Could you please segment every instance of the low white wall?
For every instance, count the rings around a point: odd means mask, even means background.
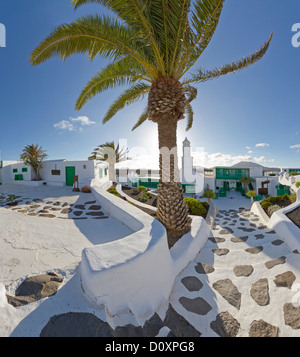
[[[268,226],[270,229],[274,229],[279,236],[285,240],[288,245],[292,250],[297,249],[300,253],[300,230],[286,215],[287,213],[292,211],[296,208],[300,206],[300,189],[297,193],[297,198],[296,202],[289,206],[277,211],[273,213],[270,219]]]
[[[97,200],[106,212],[132,229],[134,233],[120,240],[84,249],[82,253],[82,259],[80,267],[81,280],[83,289],[88,300],[95,305],[104,304],[109,315],[120,315],[125,311],[129,309],[141,323],[152,316],[155,311],[168,299],[175,279],[179,272],[183,270],[189,262],[193,260],[210,235],[211,231],[203,218],[197,217],[193,219],[192,230],[188,233],[170,249],[168,247],[166,231],[162,224],[139,209],[120,199],[108,193],[94,180],[92,184],[92,190]]]
[[[296,208],[300,206],[300,190],[298,190],[297,195],[297,201],[294,203],[273,213],[270,219],[262,208],[259,202],[255,202],[252,207],[251,210],[253,213],[258,215],[267,226],[270,229],[275,230],[278,235],[287,243],[291,250],[297,249],[300,253],[300,230],[286,215],[287,213],[292,211]]]
[[[200,217],[193,216],[193,219],[191,231],[184,235],[170,250],[173,262],[174,268],[174,279],[187,265],[187,264],[195,259],[201,249],[203,248],[207,241],[208,237],[212,236],[211,230],[204,219]]]
[[[259,216],[264,223],[267,224],[269,223],[269,217],[265,212],[261,206],[260,202],[256,201],[258,202],[254,202],[251,208],[251,212]]]

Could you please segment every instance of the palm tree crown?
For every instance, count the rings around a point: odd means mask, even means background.
[[[236,62],[210,70],[199,67],[189,72],[207,47],[214,34],[218,24],[225,0],[154,0],[150,1],[140,0],[71,0],[76,9],[86,3],[98,3],[113,11],[117,16],[117,20],[104,15],[98,15],[82,17],[70,24],[57,27],[33,52],[31,56],[31,61],[33,65],[39,64],[56,55],[65,60],[70,56],[77,53],[87,53],[90,60],[100,56],[110,59],[112,63],[104,68],[89,81],[81,93],[76,103],[76,109],[80,109],[92,98],[103,91],[125,84],[129,85],[128,89],[113,103],[104,117],[103,122],[107,122],[121,109],[126,105],[131,104],[150,92],[151,85],[160,79],[171,80],[178,82],[182,79],[181,84],[187,97],[183,106],[188,117],[187,130],[192,126],[193,114],[190,102],[196,98],[197,91],[191,84],[204,82],[242,69],[260,60],[268,49],[272,36],[264,43],[260,49]],[[133,129],[144,123],[149,116],[147,108]],[[190,76],[182,78],[188,71]]]
[[[115,164],[124,161],[129,160],[131,159],[127,157],[127,155],[129,151],[128,149],[120,148],[119,144],[117,145],[116,145],[113,140],[112,142],[107,142],[104,144],[99,145],[97,148],[95,148],[91,155],[88,159],[91,160],[95,160],[106,161],[109,165],[109,180],[113,182],[117,181],[116,180],[115,168]]]
[[[40,174],[40,169],[42,166],[43,161],[49,156],[45,153],[47,152],[42,149],[42,147],[38,147],[38,145],[30,144],[32,145],[27,145],[23,150],[20,156],[20,159],[27,165],[31,166],[35,174],[36,178],[36,180],[40,180],[41,179]]]
[[[235,62],[213,69],[199,68],[196,63],[210,42],[217,28],[225,0],[72,0],[75,9],[87,3],[97,3],[112,11],[115,16],[97,15],[81,17],[72,23],[59,26],[34,50],[31,56],[31,63],[36,66],[54,56],[58,56],[63,60],[74,54],[87,54],[91,61],[97,56],[109,59],[110,63],[90,80],[82,91],[76,103],[76,110],[80,109],[97,94],[117,86],[129,86],[112,104],[103,118],[104,123],[108,121],[126,106],[148,95],[148,105],[133,128],[137,128],[148,119],[156,123],[158,127],[159,149],[173,150],[167,161],[160,152],[160,184],[158,188],[157,218],[166,226],[170,245],[190,229],[190,220],[179,178],[177,151],[172,149],[177,147],[176,133],[178,121],[187,116],[187,130],[191,129],[193,122],[193,111],[191,103],[197,96],[197,89],[192,85],[201,83],[242,69],[260,60],[268,49],[272,36],[255,52]]]
[[[129,153],[128,149],[120,148],[119,143],[117,146],[114,141],[110,141],[112,142],[107,142],[104,144],[99,145],[97,148],[95,148],[91,155],[88,159],[91,160],[95,160],[106,161],[108,160],[113,162],[111,163],[117,163],[128,160],[127,154]],[[109,152],[111,148],[112,153],[113,153],[112,157],[110,157]]]

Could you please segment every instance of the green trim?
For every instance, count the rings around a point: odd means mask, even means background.
[[[17,181],[23,181],[23,175],[22,174],[19,174],[15,175],[15,176],[14,180]]]
[[[242,168],[237,169],[227,168],[216,168],[216,179],[236,180],[243,176],[250,176],[250,169]]]
[[[22,168],[22,172],[28,172],[28,168]]]

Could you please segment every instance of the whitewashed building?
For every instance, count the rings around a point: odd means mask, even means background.
[[[0,184],[6,184],[10,183],[19,184],[25,184],[35,186],[41,185],[45,183],[50,185],[63,186],[73,186],[75,177],[78,176],[78,180],[79,186],[90,185],[92,179],[96,179],[100,182],[108,181],[108,163],[94,160],[76,161],[69,161],[62,159],[64,160],[49,160],[44,162],[40,171],[42,181],[36,181],[35,178],[34,173],[30,166],[26,165],[21,161],[2,161],[0,165]]]

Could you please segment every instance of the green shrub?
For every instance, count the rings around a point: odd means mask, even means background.
[[[289,195],[289,197],[292,203],[295,203],[297,199],[296,193],[293,193]]]
[[[204,198],[208,198],[211,203],[211,199],[216,198],[216,194],[211,190],[210,190],[208,186],[207,187],[204,192],[202,196]]]
[[[264,200],[261,202],[261,206],[264,210],[268,210],[269,207],[272,206],[272,203],[267,201],[268,200]]]
[[[252,190],[249,191],[245,194],[249,197],[255,197],[256,195],[256,191]]]
[[[208,210],[209,206],[208,202],[203,201],[205,202],[200,202],[205,209]]]
[[[15,201],[17,197],[14,195],[9,195],[8,198],[9,201],[11,202]]]
[[[280,202],[282,200],[282,196],[270,196],[265,200],[272,203],[273,204],[277,202]]]
[[[281,195],[282,199],[283,200],[290,200],[290,195],[286,194],[285,193],[282,197]]]
[[[291,172],[290,171],[289,176],[293,176],[300,175],[300,173],[298,172]]]
[[[140,192],[145,191],[147,191],[147,188],[144,186],[140,186],[136,189]]]
[[[296,188],[299,188],[300,186],[300,182],[296,182],[295,186],[296,184]]]
[[[201,202],[196,199],[188,197],[185,197],[185,201],[188,207],[192,214],[196,215],[200,215],[202,216],[206,214],[207,212],[207,211],[201,203]]]
[[[106,191],[114,195],[119,197],[120,196],[116,189],[113,187],[111,187]]]
[[[268,208],[268,212],[269,216],[272,216],[273,213],[281,209],[282,208],[278,205],[273,205]]]
[[[144,192],[139,198],[138,200],[141,202],[146,202],[148,198],[148,196],[146,192]]]

